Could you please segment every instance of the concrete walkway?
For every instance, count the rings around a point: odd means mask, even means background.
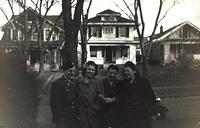
[[[39,96],[40,102],[39,101],[37,116],[36,120],[37,124],[37,128],[56,128],[54,123],[52,123],[52,115],[50,109],[50,101],[49,103],[50,95],[49,97],[50,87],[51,83],[56,79],[57,79],[62,76],[62,73],[54,73],[50,75],[48,75],[48,76],[44,82],[45,83],[42,83],[40,92]]]

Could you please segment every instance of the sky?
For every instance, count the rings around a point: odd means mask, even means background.
[[[160,23],[159,26],[162,25],[164,30],[165,30],[178,24],[186,20],[191,22],[195,25],[200,28],[200,0],[178,0],[178,1],[169,11],[165,17]],[[126,14],[123,12],[125,12],[130,15],[130,12],[126,7],[123,1],[124,0],[93,0],[90,10],[89,14],[89,18],[93,17],[98,13],[107,9],[110,9],[114,11],[119,12],[121,13],[123,17],[128,18]],[[145,24],[146,24],[145,33],[145,35],[149,35],[152,32],[153,26],[155,20],[156,12],[157,14],[159,0],[141,0],[142,2],[142,6]],[[10,19],[11,16],[11,12],[7,3],[7,0],[0,0],[0,7],[1,9],[2,7]],[[61,12],[62,8],[61,5],[61,1],[60,3],[56,5],[50,10],[49,15],[57,15]],[[161,18],[166,11],[168,9],[172,6],[174,0],[165,0],[162,11],[161,16]],[[1,11],[0,12],[0,26],[4,25],[7,21],[7,20]],[[131,9],[132,7],[133,9],[133,0],[125,0]],[[90,0],[85,0],[85,8],[87,8],[88,2]],[[18,8],[15,9],[15,14],[19,13],[20,12]],[[0,40],[1,38],[2,33],[0,31]],[[159,30],[159,28],[156,29]]]

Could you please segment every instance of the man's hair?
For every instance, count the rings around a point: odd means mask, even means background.
[[[117,71],[118,74],[119,70],[118,66],[112,64],[110,65],[109,65],[107,69],[107,73],[108,73],[110,69],[113,69]]]

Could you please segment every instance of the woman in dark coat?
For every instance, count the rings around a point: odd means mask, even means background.
[[[103,99],[104,101],[101,108],[102,120],[102,128],[115,128],[116,120],[116,102],[116,95],[115,88],[118,80],[117,79],[119,69],[118,68],[116,65],[109,65],[107,71],[107,77],[103,79],[102,80],[104,92],[104,96]]]
[[[119,107],[119,115],[120,117],[119,126],[123,128],[150,128],[151,126],[151,114],[150,110],[154,104],[156,100],[156,97],[152,89],[148,80],[146,79],[142,79],[140,76],[135,64],[134,64],[130,61],[129,61],[125,63],[124,68],[124,79],[118,84],[117,89],[117,100]]]

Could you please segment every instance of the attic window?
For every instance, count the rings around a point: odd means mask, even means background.
[[[32,21],[27,21],[27,28],[30,29],[31,27]]]
[[[102,21],[115,21],[116,18],[113,16],[104,16],[103,18],[102,16]]]

